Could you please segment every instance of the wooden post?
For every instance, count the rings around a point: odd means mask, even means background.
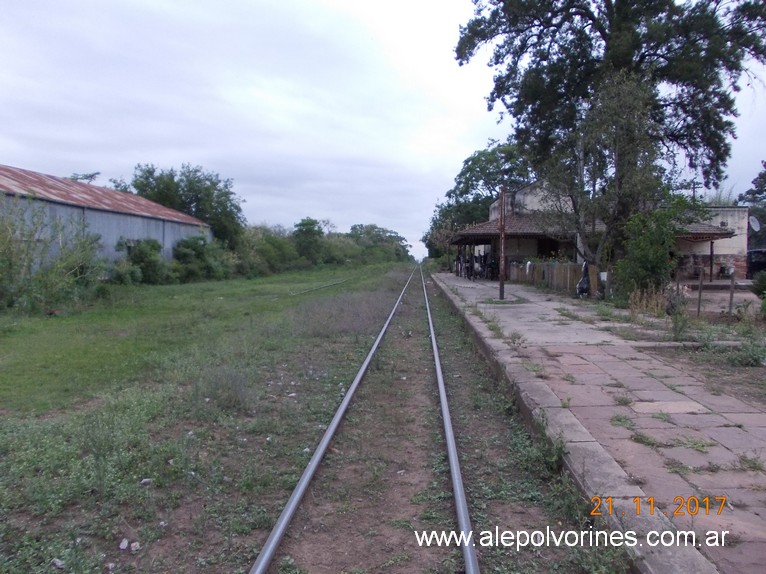
[[[702,295],[704,276],[704,268],[700,266],[699,273],[698,298],[697,311],[697,317],[699,317],[701,312],[701,305]]]
[[[501,184],[500,191],[500,214],[499,228],[500,242],[499,281],[499,299],[504,301],[505,264],[505,193],[505,186]]]
[[[598,295],[599,280],[600,280],[599,272],[599,268],[594,263],[593,265],[589,265],[590,297],[595,299]]]

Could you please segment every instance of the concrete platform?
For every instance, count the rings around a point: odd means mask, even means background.
[[[639,544],[629,549],[639,571],[649,573],[762,573],[766,568],[766,414],[762,407],[707,390],[700,372],[689,372],[650,356],[637,342],[627,341],[573,317],[582,312],[573,299],[545,293],[528,286],[506,284],[504,301],[499,301],[497,282],[471,281],[447,273],[433,275],[433,279],[464,317],[478,345],[499,374],[515,387],[522,414],[532,428],[542,428],[550,439],[565,443],[565,466],[586,497],[611,498],[613,512],[603,515],[608,526],[616,530],[637,532]],[[697,545],[650,546],[645,536],[650,532],[695,531]],[[719,546],[705,544],[708,533],[718,535]],[[727,532],[720,546],[722,531]]]

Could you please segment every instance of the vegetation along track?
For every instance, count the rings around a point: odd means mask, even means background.
[[[394,572],[480,572],[477,545],[420,545],[416,535],[431,531],[480,532],[472,527],[442,366],[426,283],[421,270],[415,282],[411,275],[254,564],[249,574],[272,572],[280,574]],[[550,447],[535,447],[515,419],[506,418],[514,410],[509,393],[505,395],[487,371],[482,359],[468,348],[464,337],[448,337],[450,360],[448,374],[458,400],[460,445],[470,453],[461,456],[471,466],[469,482],[472,503],[486,532],[492,523],[502,529],[532,530],[555,524],[558,529],[579,522],[585,510],[571,485],[557,473],[561,455]],[[621,572],[628,567],[624,556],[608,553],[598,556],[582,548],[521,550],[491,544],[481,550],[484,572]],[[440,315],[445,315],[445,301],[440,300]]]
[[[0,410],[0,572],[12,574],[54,572],[247,573],[255,559],[410,273],[411,267],[368,266],[289,273],[268,278],[153,287],[110,286],[103,299],[53,318],[0,315]],[[327,453],[282,542],[270,571],[282,574],[336,572],[463,572],[464,564],[458,548],[418,547],[413,531],[457,529],[422,290],[410,285]],[[516,418],[511,389],[493,378],[464,329],[462,316],[426,281],[474,531],[512,529],[578,528],[588,509],[558,472],[559,450],[534,443]],[[476,547],[482,572],[620,572],[624,558],[582,549]]]

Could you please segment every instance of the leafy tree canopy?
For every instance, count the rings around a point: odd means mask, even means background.
[[[759,231],[755,231],[752,227],[748,227],[748,247],[751,249],[766,247],[766,161],[762,161],[763,170],[752,180],[752,188],[739,195],[738,201],[747,205],[750,207],[750,215],[754,216],[760,223],[760,227]]]
[[[320,221],[307,217],[294,225],[293,237],[295,242],[296,249],[299,255],[305,258],[313,264],[318,262],[321,254],[322,246],[320,242],[324,234]]]
[[[766,207],[766,161],[761,161],[763,169],[752,181],[752,187],[738,197],[738,201],[751,206],[759,206]]]
[[[241,207],[242,200],[234,194],[232,179],[222,180],[217,173],[205,172],[202,167],[183,164],[180,170],[170,169],[160,169],[150,164],[139,164],[135,166],[133,178],[129,184],[121,180],[110,180],[117,191],[130,191],[157,203],[177,210],[202,220],[210,226],[215,237],[231,248],[236,246],[244,230],[245,220]]]
[[[461,169],[455,178],[455,186],[446,193],[446,201],[436,205],[429,229],[424,235],[422,240],[428,249],[430,257],[437,257],[445,254],[456,231],[468,225],[487,220],[491,203],[499,196],[500,189],[503,184],[508,192],[513,193],[524,185],[530,182],[530,168],[525,158],[511,137],[505,142],[490,141],[487,148],[475,152],[464,161]]]
[[[506,189],[513,190],[522,186],[530,181],[530,171],[528,165],[515,144],[510,139],[506,142],[502,143],[491,141],[487,148],[475,152],[464,161],[461,169],[455,179],[455,186],[447,192],[446,197],[455,203],[490,197],[493,200],[498,197],[501,186],[505,185]]]
[[[656,136],[665,147],[685,152],[690,167],[701,171],[706,186],[718,184],[723,178],[723,167],[730,154],[729,137],[734,135],[735,102],[733,96],[747,59],[766,63],[766,4],[761,0],[699,1],[650,0],[639,2],[628,0],[474,0],[476,14],[461,30],[455,56],[461,64],[469,62],[483,45],[493,47],[490,63],[496,70],[494,86],[487,100],[491,110],[499,101],[516,120],[516,139],[529,152],[536,168],[545,161],[562,136],[578,129],[595,88],[608,73],[625,72],[640,79],[653,90],[651,112],[660,129]]]

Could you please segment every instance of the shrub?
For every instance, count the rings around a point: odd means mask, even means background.
[[[129,242],[121,238],[117,245],[117,251],[127,251],[127,261],[133,266],[140,270],[140,281],[149,284],[165,284],[175,282],[176,278],[172,273],[169,265],[161,256],[162,246],[157,240],[151,239],[136,240]],[[138,275],[130,271],[131,279],[135,279]]]
[[[650,214],[639,213],[632,216],[628,221],[626,227],[626,256],[618,262],[615,268],[615,282],[624,295],[638,290],[643,291],[660,290],[669,282],[674,263],[670,254],[675,242],[673,218],[670,213],[658,211]]]
[[[87,224],[77,219],[66,220],[49,216],[47,210],[33,199],[0,197],[0,294],[0,308],[11,307],[27,311],[40,309],[72,301],[82,300],[91,296],[101,274],[103,263],[98,256],[99,236],[87,232]]]
[[[762,271],[755,274],[752,281],[752,284],[749,289],[761,299],[766,299],[766,271]]]
[[[129,285],[137,284],[141,283],[142,277],[141,269],[138,266],[132,265],[128,259],[122,259],[115,262],[112,267],[110,275],[113,282],[118,284]]]
[[[173,250],[173,254],[175,262],[174,268],[181,282],[189,282],[207,279],[219,280],[231,278],[237,265],[237,255],[223,248],[219,242],[208,243],[204,236],[196,236],[184,239],[178,242]]]

